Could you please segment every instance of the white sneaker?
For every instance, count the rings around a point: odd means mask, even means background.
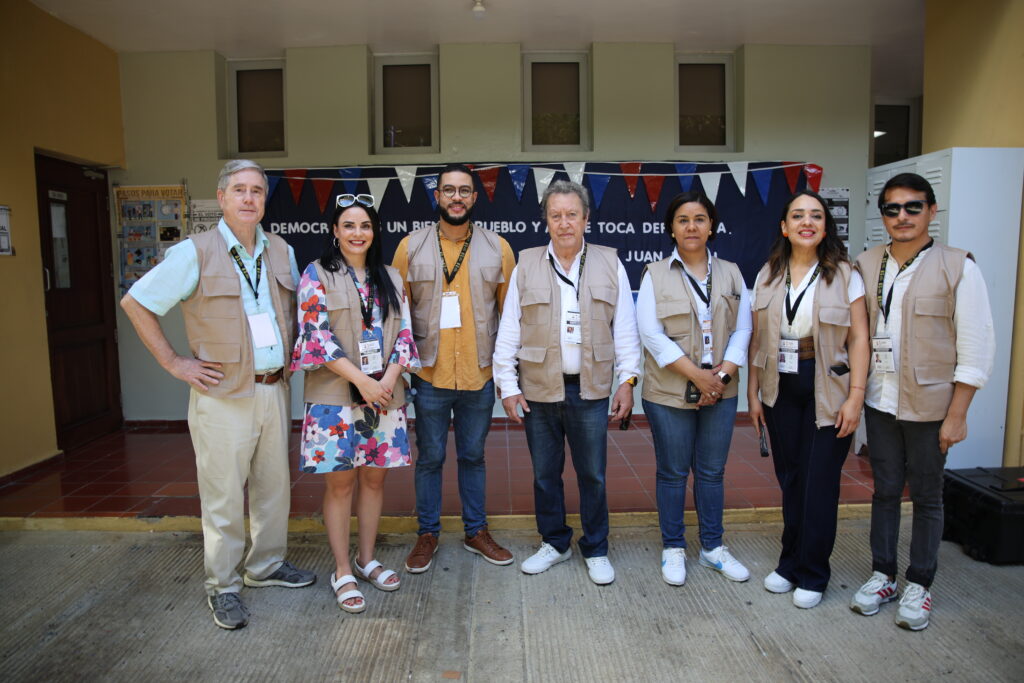
[[[701,550],[699,560],[701,565],[715,570],[734,581],[743,582],[749,580],[750,574],[746,567],[733,557],[726,546],[721,545],[710,551]]]
[[[872,576],[854,595],[850,604],[850,609],[865,616],[871,616],[877,613],[881,605],[894,599],[897,593],[897,582],[889,580],[888,576],[881,572],[875,571]]]
[[[820,592],[796,588],[793,594],[793,603],[796,607],[804,609],[809,609],[814,607],[820,603],[823,594]]]
[[[916,631],[926,628],[929,624],[931,605],[930,591],[920,584],[909,582],[900,600],[898,612],[895,621],[896,625],[909,630]]]
[[[685,557],[685,550],[682,548],[665,548],[662,553],[661,568],[663,578],[666,583],[676,586],[684,585],[686,576]]]
[[[569,559],[573,553],[570,547],[563,553],[559,553],[553,546],[543,541],[538,551],[521,563],[521,570],[527,574],[538,574],[545,571],[554,565]]]
[[[770,592],[777,593],[786,593],[794,589],[795,585],[774,571],[764,578],[764,588]]]
[[[610,562],[606,556],[584,558],[588,568],[589,577],[595,584],[602,585],[606,585],[612,583],[615,578],[614,570]]]

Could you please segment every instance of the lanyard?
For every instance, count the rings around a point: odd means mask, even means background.
[[[790,300],[791,277],[789,268],[787,266],[786,277],[786,288],[785,311],[789,325],[792,325],[797,311],[806,293],[814,283],[820,271],[820,264],[817,264],[808,284],[800,293],[797,297],[795,302],[791,305]]]
[[[557,270],[553,258],[549,253],[549,262],[553,271],[558,278],[572,287],[576,295],[577,303],[579,300],[579,293],[578,284],[573,283],[570,279]],[[578,282],[581,282],[585,262],[587,253],[587,245],[584,244],[579,267],[578,278]]]
[[[883,294],[885,274],[889,257],[889,253],[888,248],[884,251],[880,268],[876,294],[877,302],[886,323],[891,309],[893,293],[896,284],[895,279],[915,261],[918,256],[933,245],[934,240],[930,239],[928,243],[913,256],[900,266],[883,304]]]
[[[684,264],[683,267],[683,271],[691,284],[693,289],[697,294],[703,303],[710,309],[710,295],[712,287],[712,271],[711,262],[709,258],[707,269],[707,294],[702,290],[699,284],[691,274],[686,269]]]
[[[354,269],[349,265],[348,273],[352,280],[357,292],[364,329],[373,330],[373,320],[372,315],[374,298],[374,290],[372,281],[368,282],[369,291],[369,295],[368,299],[364,301]],[[366,280],[370,280],[368,271]]]
[[[449,273],[441,244],[441,236],[440,227],[438,224],[437,229],[437,241],[444,274],[447,284],[451,284],[460,268],[468,250],[473,232],[472,224],[470,225],[468,234],[452,271]]]
[[[233,248],[230,252],[243,276],[250,287],[257,301],[259,298],[258,289],[261,278],[262,264],[262,252],[256,260],[256,265],[255,286],[250,278],[248,272],[236,251]]]

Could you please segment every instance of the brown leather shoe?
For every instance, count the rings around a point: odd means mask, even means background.
[[[437,552],[438,542],[438,537],[429,533],[419,535],[415,546],[407,557],[405,565],[406,571],[414,574],[426,572],[431,567],[433,556]]]
[[[484,526],[472,537],[466,536],[464,540],[464,547],[469,551],[481,555],[484,559],[493,564],[500,565],[507,565],[513,563],[513,556],[511,552],[498,544],[491,536],[486,526]]]

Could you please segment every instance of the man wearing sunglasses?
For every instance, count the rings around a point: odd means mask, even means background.
[[[872,296],[867,296],[872,364],[866,391],[866,425],[874,482],[870,539],[873,575],[852,597],[851,609],[867,617],[878,613],[881,604],[897,598],[897,550],[902,492],[908,484],[913,505],[913,523],[905,590],[899,598],[896,625],[914,631],[927,628],[932,607],[930,587],[935,576],[943,523],[942,493],[944,464],[949,447],[967,438],[966,413],[976,390],[984,386],[993,368],[995,347],[992,318],[985,283],[971,253],[936,243],[927,231],[938,210],[932,186],[918,174],[904,173],[890,178],[879,197],[879,209],[891,242],[863,252],[856,263]]]
[[[489,430],[495,396],[491,362],[500,313],[516,258],[506,240],[469,220],[477,197],[470,168],[454,163],[442,169],[434,195],[441,218],[436,225],[413,232],[399,243],[392,263],[405,278],[410,304],[413,332],[423,368],[413,377],[416,443],[415,482],[419,528],[417,541],[405,563],[409,573],[427,572],[437,551],[442,497],[442,472],[447,446],[449,425],[454,421],[459,491],[465,535],[464,547],[496,565],[507,565],[513,562],[512,554],[489,535],[485,510],[485,441]]]
[[[205,587],[216,626],[234,630],[246,626],[249,614],[238,595],[242,587],[282,586],[296,588],[313,584],[316,573],[298,569],[285,560],[291,485],[287,456],[289,431],[288,361],[296,335],[296,289],[299,273],[291,245],[261,229],[268,183],[262,167],[251,160],[229,160],[219,175],[217,198],[224,215],[217,228],[191,237],[168,249],[165,259],[131,287],[120,303],[146,346],[166,372],[190,386],[188,422],[196,457],[204,539]],[[179,356],[164,334],[158,319],[180,301],[190,353]],[[245,578],[238,573],[245,546],[244,489],[248,483],[252,544],[244,558]]]

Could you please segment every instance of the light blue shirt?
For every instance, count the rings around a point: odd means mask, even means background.
[[[165,258],[132,286],[129,293],[137,302],[156,315],[163,316],[178,303],[187,299],[195,292],[200,276],[196,249],[192,239],[186,239],[165,251]],[[264,261],[257,298],[232,257],[239,278],[244,311],[249,316],[267,312],[276,320],[269,284],[273,276]],[[270,242],[261,227],[257,227],[254,252],[251,257],[237,239],[222,218],[217,228],[227,244],[240,258],[251,280],[255,285],[256,261]],[[253,348],[254,371],[259,374],[283,367],[292,349],[285,350],[278,325],[272,325],[276,341],[272,346]],[[287,251],[294,283],[299,283],[299,273],[293,250],[289,244]],[[296,321],[285,322],[294,325]]]

